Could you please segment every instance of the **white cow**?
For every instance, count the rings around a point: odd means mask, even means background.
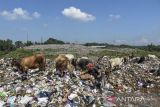
[[[124,58],[113,58],[109,60],[111,65],[111,67],[112,69],[117,66],[121,66],[123,64],[124,60]]]
[[[72,54],[65,54],[66,57],[71,61],[73,58],[74,60],[74,55]]]
[[[87,57],[83,57],[85,56],[81,57],[81,59],[90,59]]]
[[[156,55],[148,54],[148,57],[153,59],[157,59],[158,57]]]

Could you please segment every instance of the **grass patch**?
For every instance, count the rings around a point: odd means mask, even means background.
[[[128,56],[132,54],[135,56],[148,56],[146,55],[151,54],[155,55],[160,58],[160,52],[154,51],[150,52],[152,51],[147,51],[138,49],[134,51],[125,52],[124,50],[123,52],[111,51],[105,50],[94,53],[90,53],[89,55],[98,56],[98,57],[105,56],[120,57]]]
[[[148,51],[142,50],[138,50],[134,52],[134,55],[137,56],[148,56],[146,55],[151,54],[155,55],[160,58],[160,52],[154,51]]]
[[[75,57],[83,56],[80,53],[74,52],[74,49],[71,53],[69,49],[67,52],[67,49],[65,53],[64,50],[62,53],[61,50],[57,49],[49,49],[41,50],[37,49],[33,50],[29,50],[21,48],[22,49],[18,49],[14,51],[8,52],[0,51],[0,58],[5,57],[20,58],[27,56],[34,55],[32,54],[39,53],[44,53],[46,57],[47,58],[51,59],[55,58],[58,54],[66,53],[70,53],[74,55],[75,55]],[[90,51],[86,56],[90,57],[94,56],[93,57],[97,56],[96,57],[106,56],[117,57],[121,57],[128,56],[132,54],[135,56],[148,56],[146,55],[151,54],[155,55],[160,58],[160,52],[152,51],[153,52],[137,49],[133,51],[118,51],[118,50],[116,51],[104,50],[96,52],[94,51]]]
[[[16,49],[18,50],[12,51],[3,56],[6,57],[19,58],[21,58],[27,56],[33,55],[33,51],[24,49]]]
[[[92,53],[92,55],[100,57],[102,56],[106,56],[119,57],[128,56],[130,54],[128,53],[127,53],[123,52],[125,53],[121,52],[113,51],[104,50],[102,51],[94,53],[96,54]]]
[[[0,58],[1,58],[6,54],[9,52],[0,51]]]

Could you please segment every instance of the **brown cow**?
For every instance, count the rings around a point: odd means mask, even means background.
[[[23,74],[24,72],[27,73],[27,70],[30,69],[34,69],[39,68],[40,71],[45,70],[45,58],[43,54],[35,54],[35,55],[27,57],[25,57],[20,60],[13,60],[12,62],[12,66],[16,66],[20,71],[22,71]]]
[[[72,72],[74,68],[73,65],[72,65],[70,60],[64,55],[58,55],[60,56],[56,57],[55,62],[56,66],[56,70],[59,70],[62,74],[63,75],[65,70],[67,70],[71,72],[71,70]]]

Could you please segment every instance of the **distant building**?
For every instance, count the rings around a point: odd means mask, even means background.
[[[89,47],[98,48],[105,48],[107,46],[91,46]]]

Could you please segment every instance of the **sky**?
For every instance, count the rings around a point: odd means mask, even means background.
[[[116,44],[146,45],[151,43],[156,44],[160,44],[160,0],[0,0],[0,39],[6,39],[8,38],[14,41],[20,40],[23,41],[29,40],[34,41],[41,41],[41,39],[44,41],[50,37],[65,41],[66,42],[82,43],[89,42],[96,42],[103,43],[101,42]]]

